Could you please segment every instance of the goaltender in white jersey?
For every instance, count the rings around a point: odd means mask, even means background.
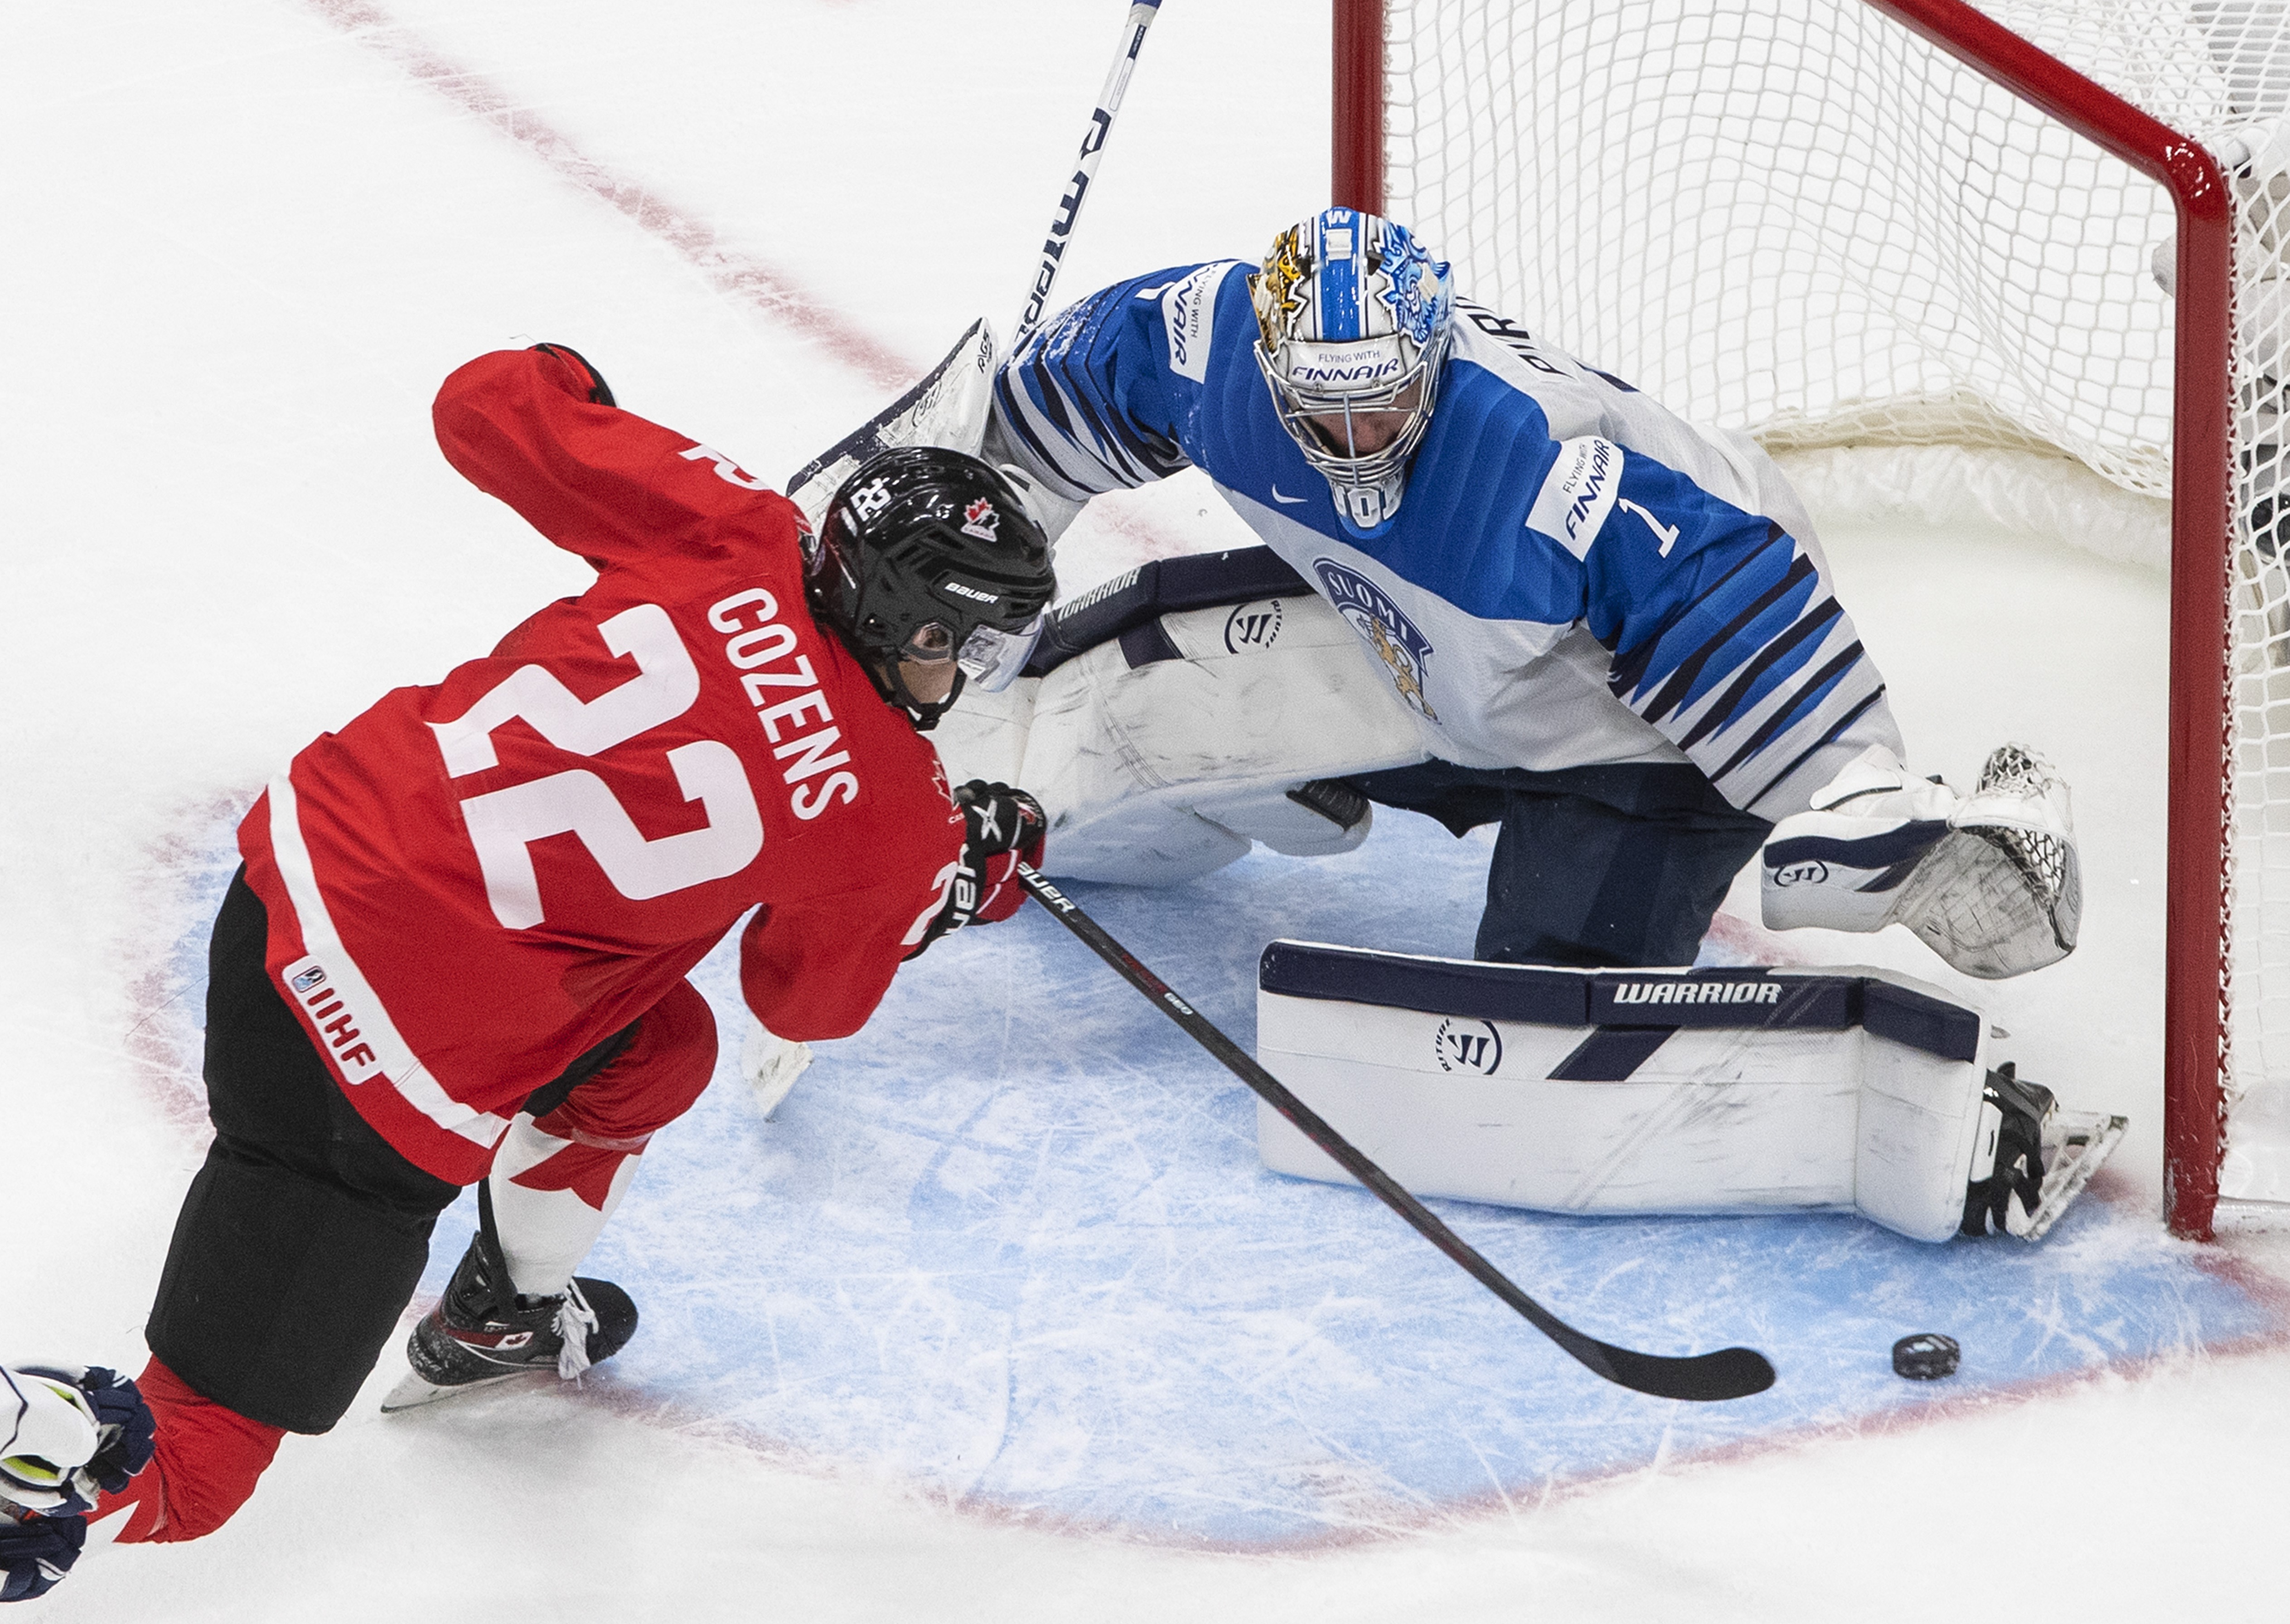
[[[1447,272],[1400,228],[1375,217],[1334,209],[1280,233],[1261,268],[1229,260],[1153,272],[1084,298],[999,366],[986,440],[989,459],[1016,466],[1068,519],[1089,496],[1197,467],[1327,611],[1283,602],[1286,651],[1238,647],[1198,566],[1165,603],[1160,643],[1135,634],[1094,653],[1086,718],[1045,684],[1024,755],[1024,780],[1045,798],[1063,871],[1127,879],[1181,878],[1234,855],[1298,818],[1287,792],[1310,783],[1320,812],[1351,823],[1343,793],[1433,815],[1454,829],[1500,825],[1477,958],[1589,966],[1687,964],[1734,875],[1763,848],[1769,924],[1870,930],[1899,918],[1968,974],[2003,977],[2053,962],[2072,948],[2080,902],[2065,788],[2030,751],[2002,753],[1971,799],[1909,775],[1882,679],[1836,595],[1809,518],[1773,462],[1747,437],[1700,431],[1619,380],[1453,296]],[[1151,603],[1094,604],[1066,617],[1133,634]],[[1038,673],[1086,634],[1054,626]],[[1188,819],[1226,830],[1225,844],[1182,838]],[[1239,596],[1263,590],[1264,572],[1238,558]],[[1093,868],[1093,824],[1110,819],[1104,866]],[[1331,693],[1354,722],[1325,724]],[[1141,825],[1140,801],[1169,828]]]
[[[1999,748],[1971,796],[1910,774],[1880,676],[1837,595],[1809,518],[1774,465],[1748,437],[1705,431],[1495,313],[1455,300],[1448,272],[1398,225],[1333,209],[1281,232],[1261,266],[1224,260],[1153,271],[1083,298],[995,368],[984,453],[1032,485],[1054,535],[1093,495],[1199,468],[1267,548],[1161,562],[1056,612],[995,727],[944,740],[960,767],[1027,784],[1049,813],[1052,871],[1079,877],[1165,884],[1208,871],[1262,841],[1293,853],[1347,850],[1365,836],[1371,802],[1430,814],[1453,830],[1498,825],[1475,960],[1589,970],[1689,965],[1734,876],[1761,854],[1766,923],[1870,931],[1902,922],[1965,973],[2002,978],[2055,962],[2074,947],[2081,894],[2065,784],[2030,749]],[[1930,1144],[1958,1196],[1991,1178],[2000,1116],[2009,1142],[2035,1146],[2049,1096],[1991,1083],[1983,1053],[1931,1071]],[[1429,1188],[1581,1211],[1726,1211],[1726,1177],[1689,1198],[1635,1175],[1612,1188],[1528,1178],[1464,1187],[1417,1162]],[[1568,1132],[1620,1144],[1665,1132],[1659,1095],[1604,1086],[1597,1126],[1578,1113]],[[1853,1145],[1831,1135],[1845,1172],[1776,1197],[1771,1180],[1744,1174],[1742,1206],[1851,1204]],[[1790,1068],[1830,1044],[1839,1101],[1859,1088],[1863,1035],[1839,1026],[1833,1037],[1790,1029]],[[1719,1140],[1751,1164],[1807,1125],[1788,1110],[1759,1109]],[[2024,1229],[2044,1177],[2036,1148],[1990,1217]],[[1721,1092],[1759,1064],[1748,1050],[1675,1085]],[[1727,1004],[1754,1052],[1761,1004]],[[1931,1204],[1903,1231],[1940,1239]],[[1345,996],[1374,1006],[1373,968]]]

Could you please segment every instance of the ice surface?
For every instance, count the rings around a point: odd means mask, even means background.
[[[331,1437],[292,1440],[240,1516],[197,1545],[97,1552],[31,1616],[52,1620],[805,1617],[829,1620],[1567,1618],[1816,1620],[1951,1617],[2064,1552],[2107,1554],[2082,1616],[2246,1618],[2279,1611],[2275,1543],[2290,1505],[2290,1367],[2268,1296],[2288,1256],[2262,1237],[2198,1252],[2158,1235],[2163,593],[2158,577],[1982,531],[1823,528],[1922,767],[1964,778],[2001,736],[2042,743],[2076,784],[2088,890],[2084,946],[2062,967],[1995,988],[1952,981],[1915,942],[1798,934],[1790,953],[1890,963],[1982,1002],[2034,1076],[2134,1124],[2101,1191],[2042,1247],[1913,1247],[1849,1220],[1589,1225],[1442,1204],[1464,1234],[1585,1330],[1662,1352],[1748,1340],[1775,1356],[1782,1385],[1734,1410],[1655,1405],[1593,1381],[1358,1193],[1272,1179],[1255,1167],[1248,1100],[1062,932],[1025,918],[934,948],[861,1038],[828,1048],[770,1125],[723,1087],[662,1137],[594,1265],[635,1290],[647,1318],[628,1355],[575,1390],[546,1386],[379,1418],[392,1359]],[[0,117],[10,240],[0,258],[0,531],[11,622],[0,646],[0,1148],[8,1204],[0,1350],[138,1364],[141,1321],[201,1140],[195,1076],[204,927],[229,866],[228,829],[268,772],[396,683],[429,681],[586,574],[444,467],[425,420],[436,381],[477,350],[546,337],[580,344],[630,404],[768,468],[795,467],[890,392],[789,320],[781,295],[811,297],[919,366],[981,310],[1005,322],[1117,24],[1118,4],[540,0],[236,0],[198,8],[98,0],[0,9]],[[1069,293],[1151,265],[1243,252],[1317,201],[1326,168],[1324,8],[1173,4],[1149,42],[1069,270]],[[1275,933],[1456,952],[1469,940],[1476,849],[1395,816],[1355,858],[1312,866],[1260,858],[1179,892],[1085,895],[1149,962],[1245,1037],[1254,952]],[[1075,588],[1158,552],[1229,544],[1231,520],[1189,479],[1087,516],[1061,559]],[[1908,1329],[1958,1333],[1966,1370],[1931,1390],[1892,1380],[1883,1350]],[[1773,951],[1743,915],[1722,921],[1717,953]],[[649,199],[713,236],[664,234]],[[436,1254],[450,1265],[468,1221],[449,1214]]]
[[[1566,1484],[1799,1436],[1893,1423],[1904,1412],[2281,1334],[2285,1304],[2160,1233],[2142,1202],[2086,1200],[2038,1248],[2008,1240],[1923,1246],[1848,1216],[1676,1221],[1569,1220],[1442,1201],[1441,1215],[1540,1300],[1596,1337],[1660,1353],[1755,1345],[1780,1368],[1774,1390],[1742,1404],[1685,1407],[1600,1383],[1549,1345],[1362,1192],[1269,1174],[1255,1156],[1254,1097],[1043,913],[1029,908],[1010,923],[951,938],[905,972],[865,1032],[829,1045],[769,1123],[759,1119],[726,1045],[716,1084],[690,1115],[661,1134],[587,1269],[629,1286],[645,1317],[637,1341],[591,1380],[598,1401],[705,1426],[772,1452],[841,1462],[917,1484],[947,1503],[1055,1525],[1207,1548],[1261,1548],[1404,1530]],[[1213,876],[1161,892],[1074,884],[1070,894],[1229,1034],[1253,1041],[1254,955],[1274,935],[1466,955],[1487,852],[1420,818],[1388,812],[1360,852],[1317,863],[1261,852]],[[1915,1388],[1889,1369],[1894,1339],[1943,1330],[1967,1349],[1956,1380]],[[695,975],[727,1032],[741,1030],[734,956],[720,950]],[[440,1292],[475,1220],[468,1197],[442,1221],[424,1291]],[[189,892],[204,902],[234,860],[225,850]],[[176,956],[186,981],[196,975],[197,930]]]

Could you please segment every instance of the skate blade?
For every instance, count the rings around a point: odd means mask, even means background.
[[[488,1389],[525,1375],[556,1374],[553,1366],[542,1371],[512,1371],[458,1385],[440,1386],[430,1383],[410,1369],[384,1399],[380,1409],[386,1414],[423,1406],[441,1400]]]
[[[2030,1243],[2042,1239],[2118,1145],[2127,1128],[2126,1117],[2094,1113],[2059,1112],[2054,1124],[2063,1130],[2062,1139],[2047,1170],[2039,1203],[2019,1237]]]

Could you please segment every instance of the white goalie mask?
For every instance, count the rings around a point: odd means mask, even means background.
[[[1379,532],[1399,511],[1410,461],[1429,428],[1451,336],[1453,293],[1447,264],[1432,260],[1405,228],[1377,216],[1331,208],[1280,233],[1250,285],[1260,332],[1255,352],[1283,425],[1313,468],[1328,479],[1344,527],[1362,536]]]

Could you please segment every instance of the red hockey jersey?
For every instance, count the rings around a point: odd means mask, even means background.
[[[717,451],[589,397],[589,381],[570,358],[524,350],[484,355],[449,377],[434,406],[437,439],[453,467],[600,572],[589,592],[549,605],[435,686],[402,688],[298,754],[240,826],[249,882],[269,910],[268,967],[364,1117],[419,1166],[457,1183],[479,1177],[519,1103],[583,1052],[640,1016],[758,903],[741,945],[746,1000],[774,1033],[798,1039],[846,1036],[861,1027],[937,908],[961,853],[963,826],[934,752],[805,605],[797,509]]]

